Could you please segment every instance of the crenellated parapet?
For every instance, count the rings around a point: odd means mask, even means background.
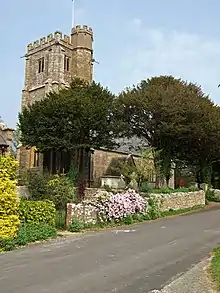
[[[78,25],[72,28],[72,34],[85,33],[92,35],[93,35],[93,31],[92,28],[86,25],[80,26],[82,25]]]
[[[60,42],[60,41],[64,44],[71,45],[71,40],[70,36],[66,35],[63,35],[61,32],[57,31],[56,33],[50,34],[46,37],[43,37],[39,39],[41,40],[37,40],[32,43],[30,43],[27,47],[27,51],[28,53],[32,51],[32,50],[44,48],[45,46],[50,45],[52,41]]]

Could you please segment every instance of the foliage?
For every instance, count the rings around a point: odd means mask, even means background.
[[[35,146],[41,152],[52,150],[65,149],[71,152],[77,148],[96,147],[112,147],[114,144],[114,140],[118,127],[118,123],[115,123],[114,109],[115,107],[114,103],[115,97],[108,89],[104,88],[99,84],[93,81],[91,84],[79,79],[74,79],[69,88],[63,88],[58,92],[52,92],[44,99],[31,105],[30,107],[26,108],[19,115],[19,127],[22,133],[21,140],[24,145]]]
[[[152,220],[156,219],[161,217],[161,202],[159,198],[153,197],[155,198],[149,198],[148,201],[148,208],[147,213]]]
[[[79,176],[79,171],[73,164],[73,162],[71,162],[69,171],[67,175],[71,182],[75,185],[76,185],[78,176]]]
[[[69,226],[68,229],[70,232],[79,232],[85,228],[85,226],[83,222],[79,220],[74,218]]]
[[[130,225],[133,223],[133,219],[131,215],[129,215],[125,217],[123,221],[125,223],[123,224]]]
[[[66,226],[66,210],[60,210],[56,211],[55,221],[55,225],[56,229],[64,230]]]
[[[141,186],[143,182],[152,182],[156,174],[156,170],[154,164],[154,153],[152,149],[153,148],[144,149],[144,148],[140,150],[140,158],[137,158],[135,161],[136,170],[137,178],[138,185]]]
[[[0,178],[1,180],[5,180],[6,178],[11,180],[15,180],[16,178],[16,174],[18,166],[18,163],[13,156],[9,155],[5,155],[7,156],[0,156]]]
[[[119,221],[128,216],[132,215],[136,213],[145,213],[147,205],[146,201],[137,193],[133,190],[130,189],[122,193],[113,194],[106,191],[99,191],[95,196],[96,200],[95,205],[97,209],[98,214],[101,221]]]
[[[13,238],[5,239],[1,239],[0,242],[0,251],[9,251],[15,249],[15,248],[20,246],[24,246],[32,242],[47,240],[48,238],[52,238],[57,236],[57,233],[55,228],[45,223],[33,224],[34,223],[30,223],[22,225],[18,233],[17,237]]]
[[[220,202],[220,197],[216,195],[215,196],[215,191],[213,190],[208,189],[206,192],[205,196],[207,201],[210,202]]]
[[[16,160],[12,156],[8,155],[4,157],[0,155],[0,239],[5,239],[13,237],[16,235],[20,222],[19,220],[18,211],[19,200],[16,191],[16,171],[18,164]]]
[[[218,288],[216,288],[219,292],[220,288],[220,249],[219,247],[214,250],[214,256],[211,262],[211,267],[210,269],[212,278],[215,283],[216,287]]]
[[[16,128],[13,133],[13,137],[12,142],[14,146],[15,149],[17,150],[21,144],[20,141],[21,136],[21,132],[19,128]]]
[[[146,219],[146,215],[145,214],[141,214],[137,213],[132,216],[133,221],[138,222],[142,222]]]
[[[140,191],[143,193],[146,193],[147,194],[151,192],[152,194],[152,191],[153,187],[147,182],[144,181],[144,183],[143,181],[140,187]]]
[[[29,188],[31,195],[31,200],[49,200],[54,203],[57,210],[61,210],[65,209],[68,202],[73,202],[75,198],[75,187],[72,181],[69,177],[62,174],[60,175],[52,175],[48,173],[41,174],[40,172],[35,174],[30,174],[29,179]]]
[[[131,158],[130,157],[128,158],[124,161],[118,162],[118,166],[114,167],[111,168],[113,172],[115,172],[114,171],[123,175],[126,185],[129,186],[129,184],[132,180],[136,181],[139,187],[141,187],[142,183],[145,182],[152,182],[156,173],[156,171],[154,165],[154,153],[151,147],[146,149],[142,148],[139,152],[139,157],[135,158],[134,161],[129,159]]]
[[[180,79],[176,79],[171,76],[159,76],[143,81],[135,87],[126,90],[120,94],[118,103],[122,118],[124,116],[124,134],[131,136],[135,135],[143,138],[147,140],[150,146],[161,152],[158,158],[160,162],[160,169],[167,182],[169,180],[172,161],[181,160],[194,165],[197,169],[197,176],[200,181],[210,183],[211,164],[220,153],[219,139],[220,137],[220,108],[216,106],[202,91],[198,85],[186,82]]]
[[[56,211],[54,203],[49,201],[35,201],[21,200],[20,203],[19,209],[20,219],[22,223],[29,223],[33,224],[46,223],[50,225],[50,226],[54,226],[55,224],[55,219]]]
[[[57,236],[56,229],[48,224],[46,223],[41,223],[37,224],[31,223],[27,223],[29,224],[24,224],[19,231],[18,236],[16,240],[17,245],[27,245],[28,243],[37,241],[41,240],[45,240],[52,237],[56,237]]]

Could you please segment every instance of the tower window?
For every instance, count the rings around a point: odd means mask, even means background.
[[[67,56],[65,56],[64,59],[64,69],[65,71],[69,71],[70,58]]]
[[[39,167],[39,152],[35,150],[34,153],[34,158],[33,167]]]
[[[40,58],[38,61],[38,71],[39,73],[44,72],[44,58]]]

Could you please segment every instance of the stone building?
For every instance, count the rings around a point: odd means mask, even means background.
[[[67,88],[72,78],[76,77],[84,79],[88,81],[92,81],[93,67],[93,29],[85,25],[83,26],[77,26],[72,28],[71,35],[64,35],[60,32],[56,32],[31,43],[27,47],[27,51],[25,55],[26,60],[25,73],[25,82],[22,94],[22,98],[21,109],[33,103],[42,99],[52,90],[56,90],[63,86]],[[29,149],[24,146],[22,146],[19,151],[18,157],[20,162],[20,169],[30,169],[34,168],[41,169],[43,168],[43,156],[34,148]]]
[[[15,131],[11,128],[7,127],[7,126],[1,119],[0,121],[0,154],[6,154],[11,152],[12,151],[12,147],[13,131]]]
[[[89,27],[85,25],[83,26],[77,26],[72,28],[71,35],[64,35],[60,32],[56,32],[40,39],[28,45],[26,54],[25,79],[24,87],[22,91],[22,98],[21,109],[43,99],[50,91],[59,89],[61,87],[68,87],[72,78],[77,77],[91,82],[93,78],[93,30]],[[106,150],[85,150],[80,157],[83,161],[81,173],[83,178],[85,179],[89,186],[100,186],[103,177],[112,175],[109,168],[114,161],[121,160],[125,160],[131,154],[135,157],[134,149],[141,147],[146,146],[146,142],[141,141],[135,137],[124,142],[118,141],[120,148],[114,151]],[[20,171],[24,170],[41,171],[46,169],[53,173],[60,172],[67,172],[70,167],[70,158],[68,153],[63,150],[41,154],[34,147],[28,148],[22,145],[18,151],[17,157],[20,164]]]

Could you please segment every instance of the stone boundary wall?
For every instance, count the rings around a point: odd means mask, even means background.
[[[161,204],[161,211],[178,210],[182,209],[191,208],[195,206],[204,205],[205,205],[205,192],[202,190],[198,191],[192,192],[185,192],[166,194],[151,194],[150,198],[157,198],[160,200]]]
[[[149,198],[155,198],[159,200],[161,206],[160,207],[161,211],[178,210],[183,209],[190,208],[201,205],[205,205],[205,191],[196,191],[194,192],[184,192],[180,193],[162,194],[151,194]],[[70,204],[72,203],[67,204],[67,208],[66,227],[70,224],[73,218],[76,218],[86,223],[90,223],[95,224],[97,221],[97,215],[95,207],[91,205],[88,201],[78,204]]]
[[[66,223],[66,227],[68,227],[71,222],[73,218],[78,219],[78,220],[88,224],[95,224],[97,221],[97,215],[96,208],[88,203],[84,202],[82,203],[77,204],[71,203],[67,204]]]

